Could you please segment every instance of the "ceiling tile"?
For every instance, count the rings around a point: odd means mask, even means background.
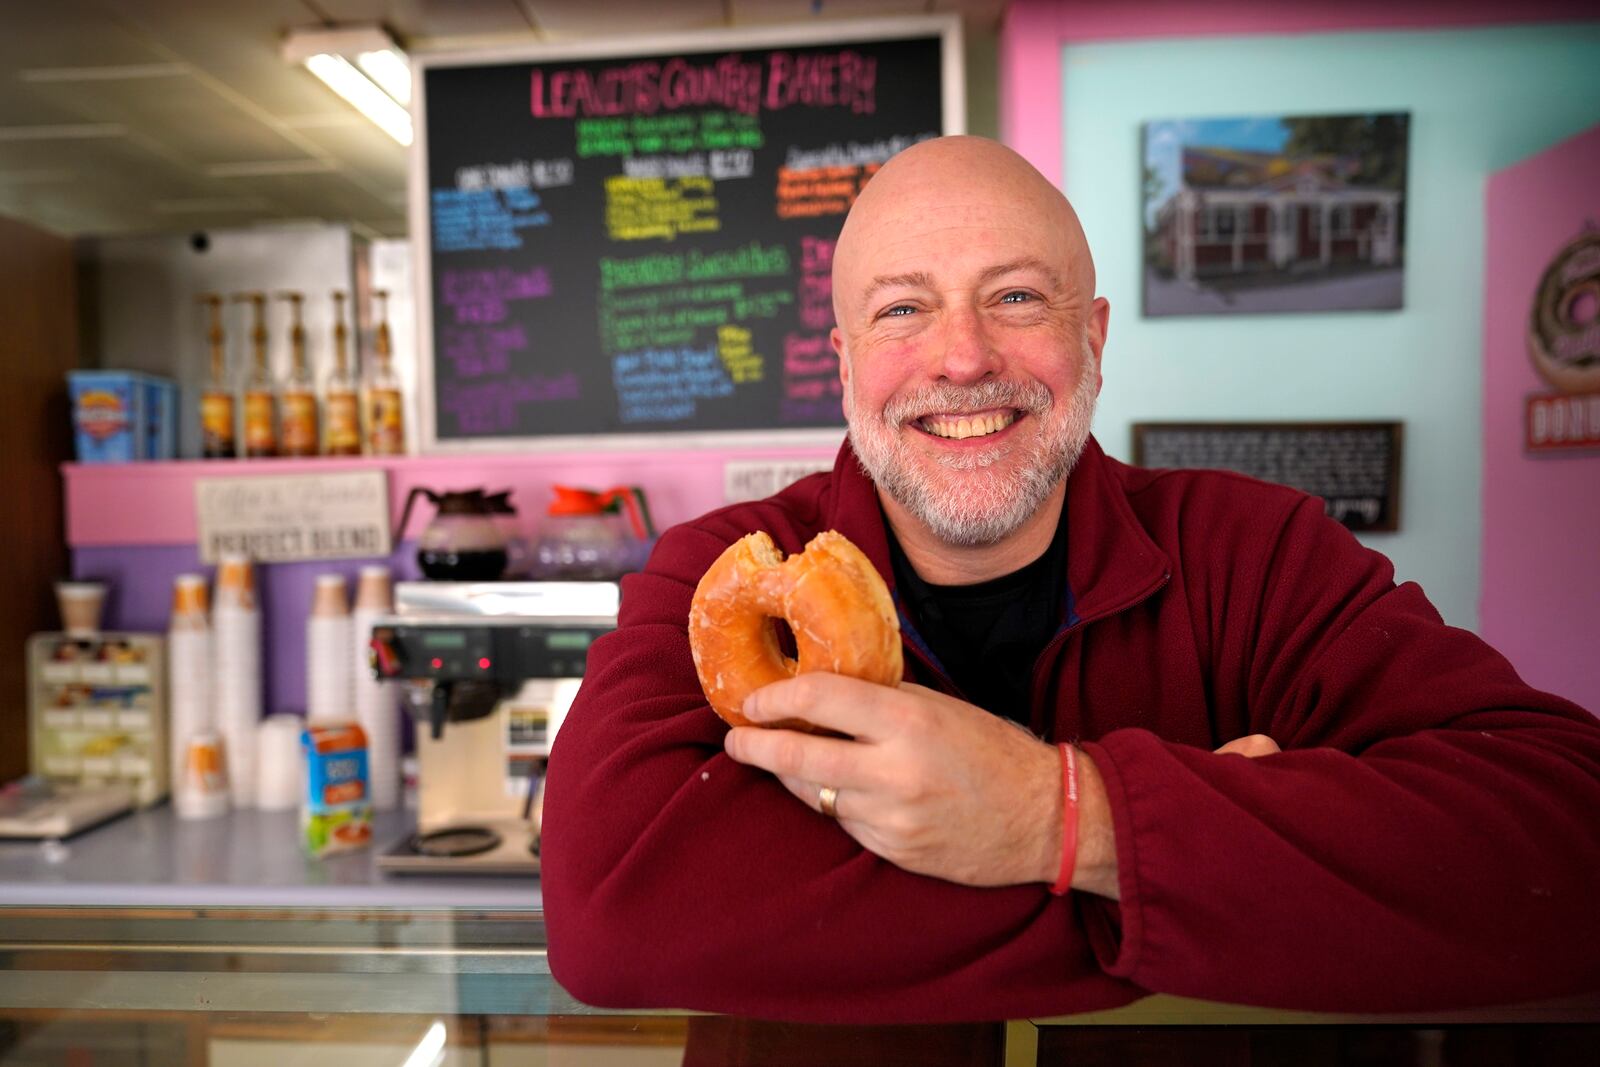
[[[970,29],[992,32],[997,30],[1007,5],[1007,0],[934,0],[930,9],[936,13],[960,13],[963,17],[964,24]]]
[[[265,176],[228,182],[237,195],[253,194],[267,198],[291,216],[337,220],[371,214],[386,214],[394,209],[379,195],[373,195],[351,183],[345,176],[336,174]]]
[[[414,39],[462,37],[530,33],[532,26],[521,5],[515,0],[317,0],[317,6],[337,23],[380,23],[408,42]]]
[[[356,171],[398,193],[404,194],[409,153],[375,125],[351,110],[346,121],[337,125],[319,125],[297,128],[297,134],[331,159],[336,159],[343,168]]]
[[[928,8],[925,0],[824,0],[819,4],[809,0],[730,0],[734,22],[739,25],[778,22],[820,24],[825,31],[830,20],[870,17],[889,17],[925,14]]]
[[[672,33],[726,26],[726,16],[723,0],[677,0],[665,3],[648,0],[607,0],[603,2],[524,0],[524,4],[541,32],[551,38],[637,36],[652,33]]]
[[[175,160],[189,161],[198,166],[245,160],[305,158],[308,153],[278,131],[238,111],[229,100],[219,97],[207,83],[188,75],[115,81],[99,80],[37,84],[32,87],[36,96],[93,121],[122,124],[171,153]]]
[[[84,121],[81,115],[68,108],[44,98],[32,91],[32,86],[19,81],[0,79],[0,128],[50,126],[79,124]]]
[[[0,32],[0,70],[10,74],[26,68],[41,68],[143,64],[163,61],[162,51],[145,36],[104,15],[101,4],[93,0],[44,0],[32,3],[6,2],[3,17],[4,32]]]
[[[213,81],[216,93],[232,97],[236,106],[247,112],[258,110],[268,115],[308,113],[343,105],[306,72],[281,58],[282,41],[291,28],[317,24],[314,6],[295,0],[141,0],[116,6],[116,17],[154,42],[171,58],[187,63],[202,77]]]
[[[651,33],[678,33],[728,25],[815,24],[823,37],[830,21],[960,9],[970,27],[996,23],[1005,0],[822,0],[819,12],[811,0],[35,0],[0,0],[0,210],[68,234],[168,232],[287,218],[347,219],[370,233],[404,232],[407,154],[304,71],[280,58],[286,32],[331,22],[385,24],[413,51],[605,37],[624,47]],[[314,173],[219,177],[213,168],[265,162],[316,168]],[[17,128],[45,126],[67,134],[88,126],[117,136],[39,139],[19,135]],[[71,68],[123,68],[109,81]]]

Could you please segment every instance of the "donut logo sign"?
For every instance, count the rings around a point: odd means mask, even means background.
[[[1527,339],[1530,357],[1537,371],[1557,392],[1527,397],[1525,447],[1532,452],[1560,451],[1577,448],[1600,448],[1600,229],[1590,222],[1583,232],[1560,250],[1543,273],[1531,309]]]

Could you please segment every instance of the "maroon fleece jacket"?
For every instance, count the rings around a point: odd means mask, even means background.
[[[624,579],[619,628],[591,647],[584,684],[560,732],[549,764],[542,857],[549,958],[555,978],[578,999],[597,1006],[696,1009],[809,1022],[950,1022],[1059,1014],[1117,1006],[1152,992],[1305,1010],[1396,1011],[1530,1000],[1600,987],[1600,725],[1581,708],[1525,685],[1506,660],[1469,632],[1447,626],[1414,583],[1394,585],[1391,564],[1324,516],[1315,497],[1226,473],[1142,470],[1109,459],[1092,440],[1067,485],[1068,589],[1063,627],[1035,664],[1031,728],[1045,739],[1078,741],[1097,763],[1109,794],[1119,866],[1121,904],[1077,892],[1056,898],[1042,884],[974,889],[904,871],[868,852],[764,773],[723,754],[724,724],[707,707],[690,657],[685,622],[696,581],[732,540],[765,529],[787,555],[830,527],[858,544],[893,587],[884,527],[875,491],[846,444],[835,466],[763,501],[725,508],[666,532],[643,573]],[[1268,733],[1285,751],[1260,759],[1213,755],[1211,749],[1248,733]],[[908,634],[907,678],[954,693],[917,647]]]

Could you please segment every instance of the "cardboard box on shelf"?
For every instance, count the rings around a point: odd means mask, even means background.
[[[121,463],[175,458],[176,450],[177,388],[171,380],[137,372],[106,370],[102,371],[73,371],[68,374],[78,461],[84,463]]]

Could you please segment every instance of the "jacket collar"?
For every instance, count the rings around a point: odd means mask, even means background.
[[[1121,611],[1154,592],[1171,576],[1171,561],[1152,539],[1128,502],[1125,466],[1106,456],[1092,435],[1068,481],[1066,501],[1068,524],[1068,585],[1074,596],[1074,613],[1080,621],[1090,621]]]
[[[1115,613],[1148,596],[1168,578],[1171,562],[1141,525],[1129,504],[1123,479],[1124,466],[1106,456],[1092,435],[1068,481],[1065,505],[1068,525],[1068,623],[1090,621]],[[884,520],[876,489],[846,439],[841,447],[832,472],[830,504],[824,510],[827,524],[859,546],[893,590],[894,584]]]

